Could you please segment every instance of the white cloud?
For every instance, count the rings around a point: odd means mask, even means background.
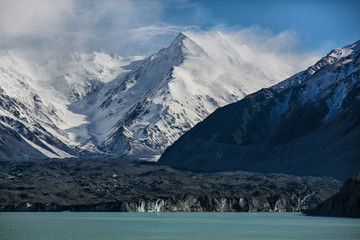
[[[62,28],[62,19],[65,18],[71,17],[72,13],[72,2],[68,0],[60,1],[54,1],[38,0],[34,1],[22,0],[14,0],[10,1],[2,0],[0,3],[0,20],[2,23],[0,26],[1,35],[5,34],[9,37],[14,36],[25,35],[23,36],[38,34],[42,34],[45,32],[54,32]]]
[[[161,23],[159,24],[155,24],[144,26],[137,28],[135,28],[129,31],[129,37],[128,41],[132,43],[130,48],[135,48],[139,50],[143,49],[143,52],[146,52],[146,49],[160,49],[169,45],[171,42],[179,32],[192,31],[200,31],[199,27],[195,26],[178,26]]]
[[[264,81],[269,78],[274,84],[296,73],[305,69],[316,62],[321,57],[316,53],[312,52],[306,53],[297,53],[296,48],[298,40],[296,33],[286,31],[275,34],[268,30],[257,27],[248,28],[236,31],[227,29],[223,27],[217,27],[216,29],[205,32],[186,32],[187,35],[203,48],[210,57],[212,62],[206,64],[210,66],[215,66],[222,65],[218,69],[227,68],[228,72],[237,73],[233,75],[236,75],[245,77],[250,76],[256,76],[259,70],[266,74],[263,76],[259,75],[260,78],[263,77]],[[216,71],[211,77],[216,78]],[[249,77],[249,79],[254,79],[257,77]],[[214,67],[210,67],[209,72]],[[252,84],[249,81],[249,86]]]
[[[129,45],[129,41],[131,30],[155,22],[160,22],[161,13],[163,9],[159,1],[132,1],[128,0],[116,1],[107,0],[109,1],[65,0],[59,1],[37,0],[28,1],[26,0],[0,0],[0,50],[7,50],[11,49],[24,54],[31,58],[42,60],[54,55],[64,54],[69,51],[79,50],[82,51],[90,51],[101,48],[107,51],[118,52],[124,55],[131,54],[126,50]]]
[[[300,37],[293,31],[284,31],[277,33],[275,33],[268,29],[263,28],[259,26],[253,26],[249,28],[235,29],[229,29],[223,26],[218,26],[208,32],[209,35],[215,35],[215,33],[220,32],[226,37],[228,42],[233,42],[233,45],[236,45],[245,47],[255,54],[256,58],[253,59],[259,66],[263,66],[263,68],[270,68],[276,65],[277,67],[284,66],[290,66],[291,68],[290,72],[296,73],[295,72],[303,70],[312,65],[322,57],[323,53],[320,51],[303,52],[298,51],[298,47],[300,43]],[[192,32],[191,35],[198,36],[202,34],[201,32]]]
[[[194,15],[203,17],[202,21],[206,21],[206,10],[203,14],[199,6],[191,2],[175,0],[168,1],[126,0],[117,1],[113,0],[102,1],[88,0],[65,0],[59,1],[37,0],[0,0],[0,50],[11,50],[21,54],[28,58],[43,61],[52,56],[63,55],[71,51],[83,51],[88,52],[100,49],[110,53],[115,52],[122,56],[139,55],[149,55],[170,44],[173,38],[181,31],[197,33],[201,32],[197,26],[178,26],[164,23],[163,13],[171,8],[188,8],[195,9]],[[250,47],[268,58],[269,67],[278,58],[303,68],[314,62],[317,57],[318,53],[297,53],[296,48],[299,39],[295,32],[285,31],[275,34],[269,30],[257,26],[240,29],[230,29],[224,26],[217,26],[210,31],[221,31],[234,41]]]

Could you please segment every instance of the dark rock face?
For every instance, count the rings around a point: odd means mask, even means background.
[[[360,75],[360,41],[344,48],[330,53],[316,64],[305,71],[300,73],[269,89],[263,89],[246,97],[238,102],[219,109],[184,135],[164,152],[158,163],[182,169],[198,171],[219,171],[240,170],[260,172],[264,173],[273,172],[301,175],[330,176],[344,180],[360,171]]]
[[[360,218],[360,174],[359,174],[347,180],[343,186],[340,191],[330,198],[320,204],[314,209],[308,212],[309,215],[332,216],[345,217],[355,217]]]
[[[141,212],[180,211],[269,211],[304,211],[314,207],[337,192],[341,186],[341,182],[329,177],[299,177],[282,174],[261,174],[241,171],[231,172],[205,173],[182,172],[168,167],[148,164],[122,163],[117,160],[113,161],[61,161],[41,162],[1,161],[0,176],[0,211],[118,211]]]

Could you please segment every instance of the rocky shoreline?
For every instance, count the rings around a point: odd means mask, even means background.
[[[360,218],[360,174],[352,177],[347,180],[344,184],[340,191],[325,201],[321,203],[314,209],[310,209],[307,213],[309,215],[326,216],[349,217],[353,217]]]
[[[319,202],[310,196],[306,199],[299,198],[290,200],[285,198],[280,198],[276,200],[268,199],[262,201],[258,199],[254,198],[249,199],[245,198],[223,198],[217,199],[207,195],[197,198],[193,196],[188,196],[184,199],[177,199],[173,198],[163,199],[158,199],[154,201],[142,200],[135,202],[105,202],[92,205],[61,205],[54,203],[22,203],[18,205],[14,205],[0,206],[0,211],[11,212],[60,212],[64,211],[79,212],[296,212],[303,211],[309,208],[316,206]]]
[[[235,211],[270,212],[275,211],[288,212],[305,211],[315,207],[321,202],[329,198],[341,188],[342,182],[329,177],[303,177],[281,174],[262,174],[242,171],[213,173],[199,173],[177,170],[164,166],[146,163],[124,163],[113,160],[109,161],[59,160],[55,161],[25,161],[15,162],[5,161],[1,162],[0,179],[0,211],[100,211],[133,212],[176,212],[180,211],[203,212],[227,212]]]

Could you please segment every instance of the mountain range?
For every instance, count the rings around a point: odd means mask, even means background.
[[[135,57],[123,58],[114,54],[109,55],[101,51],[86,54],[76,52],[60,57],[56,57],[40,64],[23,60],[13,53],[9,52],[0,55],[0,158],[5,159],[33,159],[87,157],[96,156],[118,156],[129,159],[157,160],[164,150],[183,134],[218,108],[237,101],[249,94],[264,87],[268,87],[289,76],[292,69],[285,64],[280,67],[269,64],[264,66],[257,62],[259,57],[248,47],[235,42],[222,33],[209,33],[191,36],[180,33],[170,45],[149,57]]]
[[[330,176],[343,180],[360,172],[360,41],[342,48],[333,50],[314,65],[303,71],[269,88],[262,89],[237,102],[218,109],[203,121],[190,130],[165,151],[158,163],[184,169],[198,171],[217,171],[240,170],[259,172],[278,172],[297,175]]]
[[[281,82],[290,75],[292,68],[287,65],[261,64],[263,60],[248,47],[235,42],[226,35],[218,32],[191,35],[180,33],[169,46],[148,57],[133,57],[123,58],[115,54],[110,55],[100,51],[85,54],[76,52],[53,58],[41,64],[26,61],[9,52],[0,55],[0,158],[4,160],[25,159],[115,157],[124,160],[158,160],[162,153],[159,164],[196,171],[217,171],[240,170],[260,172],[275,172],[299,175],[329,176],[344,179],[360,171],[360,145],[359,42],[332,51],[311,67]]]
[[[340,192],[334,195],[341,185],[341,181],[360,172],[360,41],[332,51],[312,66],[292,76],[294,69],[285,63],[277,64],[268,61],[267,55],[234,41],[226,35],[214,32],[194,35],[180,33],[169,46],[148,57],[139,56],[123,58],[115,54],[110,55],[100,50],[90,53],[73,52],[61,57],[54,57],[40,64],[25,60],[10,51],[0,55],[0,162],[2,167],[0,174],[0,211],[244,211],[305,211],[312,214],[356,216],[359,176],[349,179]]]

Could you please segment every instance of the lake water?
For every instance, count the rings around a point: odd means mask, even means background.
[[[200,239],[208,240],[215,239],[227,240],[234,239],[238,240],[243,239],[289,239],[293,240],[298,239],[339,239],[343,240],[350,239],[360,240],[360,219],[320,217],[309,217],[299,213],[85,213],[64,212],[60,213],[0,213],[0,240],[7,240],[120,240],[161,239],[172,240],[179,239],[184,240],[189,239],[193,240]]]

